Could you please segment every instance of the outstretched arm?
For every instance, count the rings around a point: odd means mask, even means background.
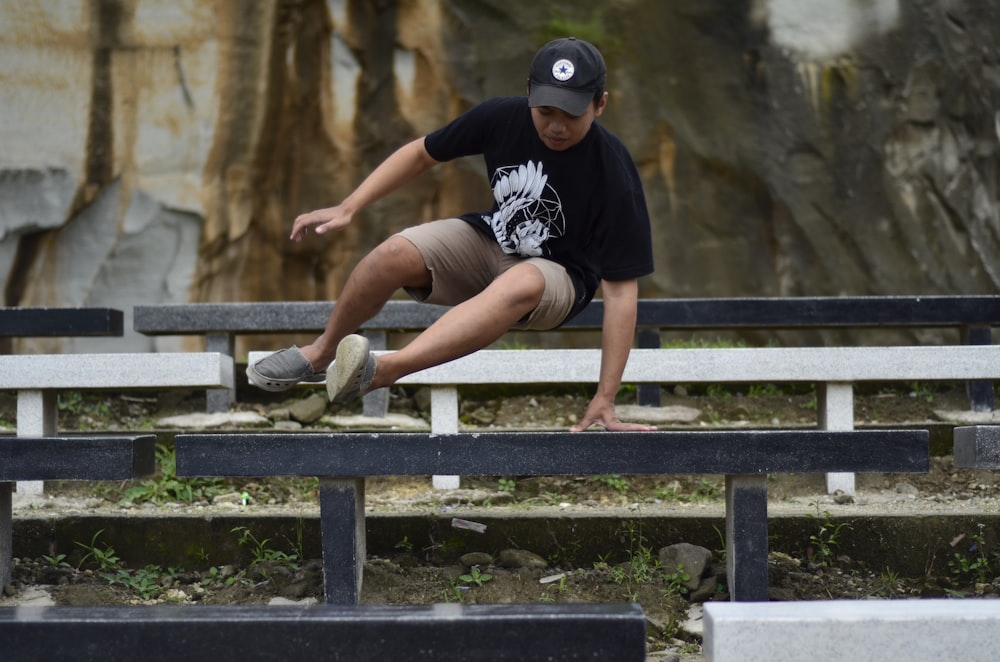
[[[317,234],[323,234],[329,231],[342,229],[349,224],[354,214],[370,204],[399,188],[417,176],[439,163],[428,154],[424,145],[424,138],[421,137],[400,148],[379,165],[347,198],[338,205],[305,213],[296,218],[289,238],[295,241],[303,240],[312,226]]]
[[[602,337],[602,355],[599,381],[596,393],[589,404],[582,420],[570,429],[574,432],[583,431],[596,424],[610,431],[655,431],[655,426],[622,422],[615,413],[614,402],[628,358],[635,330],[637,312],[638,284],[635,279],[623,281],[602,281],[604,309]]]

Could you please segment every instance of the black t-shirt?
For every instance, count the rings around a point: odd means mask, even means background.
[[[462,218],[484,233],[494,237],[506,254],[550,259],[565,267],[576,288],[576,302],[568,318],[578,313],[592,298],[602,278],[610,281],[635,279],[653,272],[650,225],[641,181],[630,154],[618,138],[595,121],[582,142],[560,153],[546,147],[535,131],[526,97],[503,97],[487,100],[425,138],[425,148],[437,162],[475,154],[483,154],[494,199],[491,211],[465,214]]]

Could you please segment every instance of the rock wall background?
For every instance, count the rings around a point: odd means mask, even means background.
[[[611,103],[602,120],[630,146],[644,179],[654,230],[657,273],[641,285],[647,297],[992,293],[1000,289],[998,194],[1000,6],[974,0],[586,0],[569,3],[527,0],[1,0],[0,22],[0,271],[5,305],[109,305],[129,311],[133,303],[335,299],[354,261],[392,231],[417,222],[490,204],[481,164],[473,159],[445,165],[367,211],[348,232],[296,245],[286,239],[292,219],[302,211],[336,203],[392,150],[490,95],[522,93],[534,50],[550,38],[572,34],[597,42],[609,62]],[[101,351],[109,340],[19,341],[18,351]],[[131,336],[113,349],[171,349],[180,341]]]

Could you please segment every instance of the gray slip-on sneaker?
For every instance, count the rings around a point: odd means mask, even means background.
[[[371,384],[376,368],[376,357],[370,350],[369,340],[361,335],[353,334],[346,337],[339,343],[334,363],[328,372],[326,382],[328,395],[331,402],[342,403],[355,399],[366,393]]]
[[[246,373],[250,383],[266,391],[277,392],[288,390],[300,382],[317,383],[325,381],[327,372],[316,372],[309,361],[305,358],[297,347],[293,346],[269,355],[247,367]]]

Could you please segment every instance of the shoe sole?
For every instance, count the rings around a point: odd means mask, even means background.
[[[249,382],[253,385],[263,390],[270,392],[279,392],[288,390],[295,386],[298,381],[277,380],[263,376],[255,370],[253,366],[247,366],[246,373]]]
[[[358,373],[364,370],[370,351],[370,343],[367,338],[357,335],[345,337],[338,346],[333,371],[329,372],[326,380],[328,397],[331,402],[338,402],[337,398],[342,396],[348,389],[348,384],[353,381]]]
[[[263,390],[270,392],[280,392],[288,390],[300,383],[321,383],[326,381],[326,372],[320,373],[313,373],[307,376],[297,379],[279,379],[268,377],[258,372],[255,367],[256,364],[250,364],[246,370],[246,376],[251,384]]]

